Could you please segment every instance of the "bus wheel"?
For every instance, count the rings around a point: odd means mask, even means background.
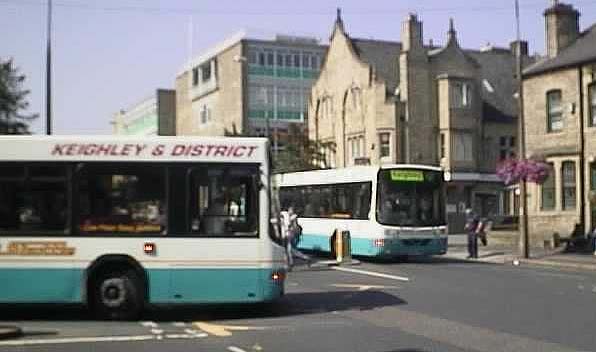
[[[142,281],[132,269],[126,270],[107,271],[99,274],[92,284],[91,308],[93,309],[97,316],[103,319],[124,320],[131,320],[136,318],[140,315],[144,302]]]

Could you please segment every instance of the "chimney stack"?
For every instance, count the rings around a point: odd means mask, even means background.
[[[402,31],[401,38],[403,51],[409,51],[414,49],[423,48],[423,31],[422,22],[419,21],[417,15],[413,13],[410,13],[407,18],[402,24]]]
[[[545,10],[544,14],[546,25],[546,46],[547,56],[551,58],[556,56],[575,41],[579,35],[579,12],[571,5],[557,2],[559,0],[552,0],[551,7]]]

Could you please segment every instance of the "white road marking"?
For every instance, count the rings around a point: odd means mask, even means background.
[[[226,349],[228,349],[228,351],[233,352],[246,352],[246,351],[238,347],[234,346],[230,346]]]
[[[152,335],[139,335],[137,336],[115,336],[93,337],[80,337],[66,338],[44,339],[18,340],[0,341],[0,346],[17,346],[38,345],[61,344],[78,343],[101,342],[117,342],[140,341],[152,340],[156,337]]]
[[[172,322],[172,325],[176,327],[185,327],[187,324],[184,322]]]
[[[356,269],[343,267],[339,266],[335,266],[330,268],[339,271],[355,273],[371,276],[401,281],[409,281],[409,278],[405,277],[392,275],[376,272],[365,270]]]
[[[357,291],[366,291],[372,289],[396,289],[399,287],[395,286],[374,285],[358,284],[331,284],[331,286],[341,288],[355,288],[359,290]]]
[[[152,321],[143,321],[145,322],[140,322],[141,325],[145,327],[148,327],[155,328],[159,326],[160,325]]]
[[[163,334],[164,331],[161,329],[151,329],[151,333],[154,334],[159,335]]]
[[[190,339],[194,338],[194,336],[189,334],[166,334],[165,337],[169,339]]]

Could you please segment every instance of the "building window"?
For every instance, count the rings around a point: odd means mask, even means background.
[[[551,163],[549,163],[548,177],[545,181],[541,186],[541,210],[553,210],[555,207],[555,180],[554,165]]]
[[[515,137],[511,136],[501,136],[499,139],[499,152],[500,150],[499,156],[499,160],[502,161],[508,158],[515,158],[516,155],[515,150],[516,141]]]
[[[562,202],[563,210],[572,210],[576,208],[576,177],[575,162],[571,161],[566,161],[562,163]]]
[[[278,67],[283,67],[284,65],[284,58],[283,54],[279,53],[277,53],[277,61],[276,63]]]
[[[439,142],[440,149],[439,154],[441,159],[444,158],[445,158],[446,154],[445,135],[446,134],[442,133],[440,135],[440,144]]]
[[[589,105],[588,109],[589,109],[590,118],[589,116],[590,126],[593,126],[592,127],[596,126],[596,83],[592,83],[588,88]]]
[[[200,112],[200,122],[201,124],[205,124],[209,122],[211,119],[211,109],[206,106],[208,105],[203,105],[203,106]]]
[[[290,67],[292,67],[292,55],[290,54],[286,54],[285,57],[285,66]]]
[[[379,136],[379,150],[380,156],[381,158],[390,156],[390,133],[380,133]]]
[[[470,134],[454,134],[455,142],[455,161],[463,161],[468,162],[473,161],[473,136]]]
[[[555,90],[547,93],[547,128],[548,132],[558,131],[563,129],[563,116],[562,95],[561,90]]]
[[[210,61],[202,65],[201,66],[201,78],[202,82],[206,82],[210,80],[212,75],[211,68],[211,61]]]
[[[257,54],[254,50],[250,50],[248,56],[249,64],[257,64]]]
[[[298,53],[294,54],[294,65],[297,69],[298,68],[301,66],[300,59],[300,54],[296,54]]]
[[[453,88],[451,107],[454,108],[459,108],[468,107],[471,105],[472,97],[472,88],[470,83],[457,82],[452,84],[452,90]]]
[[[192,69],[192,84],[193,86],[197,86],[199,82],[199,71],[198,67],[196,67]]]
[[[273,52],[268,52],[267,55],[267,66],[274,66],[275,57]]]

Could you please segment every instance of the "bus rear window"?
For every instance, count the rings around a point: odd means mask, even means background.
[[[67,182],[66,174],[67,167],[63,165],[47,167],[38,170],[37,166],[0,165],[1,174],[0,179],[0,230],[17,234],[21,233],[54,232],[62,232],[66,229],[67,217]],[[32,170],[37,170],[34,174]]]

